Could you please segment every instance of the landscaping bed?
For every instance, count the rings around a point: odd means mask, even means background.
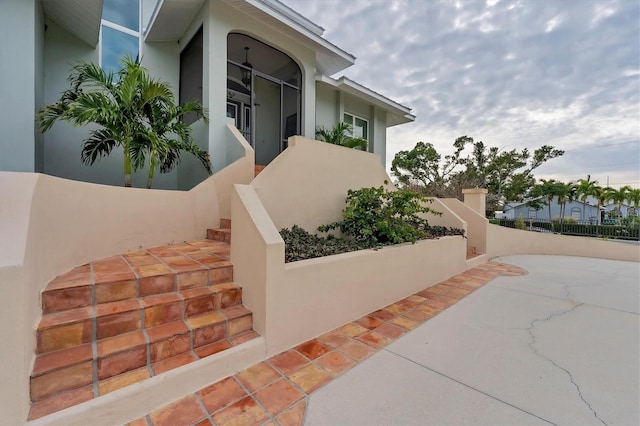
[[[302,228],[294,225],[291,229],[286,228],[279,231],[285,243],[285,263],[292,262],[301,260],[326,256],[373,248],[374,249],[394,244],[381,244],[383,243],[372,244],[364,242],[358,242],[349,238],[340,238],[333,235],[321,236],[315,234],[311,234]],[[422,239],[436,239],[443,236],[464,235],[464,229],[450,228],[439,226],[426,226],[419,229],[423,234]]]

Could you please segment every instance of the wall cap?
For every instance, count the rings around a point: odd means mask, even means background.
[[[488,193],[488,189],[482,188],[471,188],[469,189],[462,189],[462,194],[486,194]]]

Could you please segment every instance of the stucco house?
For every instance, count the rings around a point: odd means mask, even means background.
[[[35,124],[34,113],[42,106],[54,102],[68,85],[66,81],[72,66],[79,61],[99,63],[103,68],[114,69],[124,54],[139,58],[152,75],[169,83],[180,100],[199,99],[208,110],[210,123],[194,122],[194,135],[197,143],[211,154],[214,172],[235,161],[242,154],[226,135],[226,118],[231,120],[254,149],[256,165],[266,165],[285,149],[289,136],[298,135],[314,138],[317,126],[331,127],[342,120],[352,124],[355,135],[367,139],[369,151],[380,155],[381,161],[385,162],[386,128],[415,120],[410,109],[345,77],[332,77],[354,64],[355,57],[323,38],[323,29],[277,0],[8,0],[1,2],[0,37],[5,41],[0,48],[0,79],[1,83],[0,126],[4,132],[0,140],[0,170],[44,173],[70,179],[121,186],[121,158],[115,153],[90,168],[80,162],[80,145],[87,132],[87,128],[75,128],[60,122],[48,133],[42,135]],[[196,160],[185,157],[174,172],[157,177],[153,186],[164,189],[189,189],[206,178],[206,173]],[[145,180],[138,178],[138,186]]]

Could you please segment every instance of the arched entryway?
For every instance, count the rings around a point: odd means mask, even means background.
[[[290,136],[300,134],[301,120],[302,76],[299,66],[286,54],[266,44],[246,35],[237,33],[229,33],[227,41],[227,117],[234,118],[236,126],[255,149],[255,164],[266,165],[287,147],[287,140]]]

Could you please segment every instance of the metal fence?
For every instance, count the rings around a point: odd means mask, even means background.
[[[622,224],[613,224],[610,222],[603,224],[597,224],[594,220],[578,221],[567,221],[563,222],[538,219],[501,219],[491,221],[501,226],[538,232],[555,233],[569,235],[630,240],[640,240],[640,223]]]

